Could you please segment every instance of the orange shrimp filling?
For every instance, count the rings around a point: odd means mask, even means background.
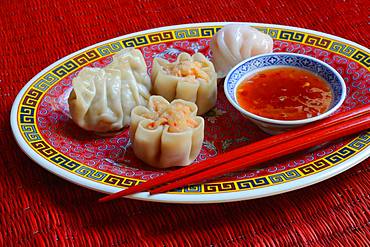
[[[169,125],[168,132],[181,132],[185,130],[190,127],[190,128],[194,128],[198,126],[198,124],[193,118],[191,114],[191,108],[184,104],[178,102],[178,103],[167,105],[165,109],[163,104],[154,104],[154,110],[156,115],[155,119],[153,119],[154,115],[149,119],[155,120],[147,125],[147,129],[154,129],[162,125],[162,126]]]
[[[179,64],[173,65],[172,63],[173,67],[167,68],[167,72],[170,74],[180,77],[186,78],[188,82],[189,81],[193,82],[197,79],[203,79],[207,82],[209,80],[209,76],[206,72],[202,70],[203,66],[207,66],[207,64],[205,63],[200,62],[196,61],[193,62],[188,60],[180,60]]]

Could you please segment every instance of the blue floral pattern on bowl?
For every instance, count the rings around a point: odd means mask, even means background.
[[[338,104],[344,92],[343,92],[340,81],[341,79],[339,75],[335,70],[319,60],[306,56],[298,54],[288,53],[277,53],[273,54],[267,54],[255,57],[247,60],[243,62],[236,67],[229,73],[227,82],[225,85],[225,89],[233,101],[237,102],[236,100],[235,89],[241,81],[240,79],[246,76],[251,74],[256,71],[270,67],[285,66],[290,66],[299,68],[307,70],[316,74],[320,76],[328,82],[332,89],[334,98],[332,103],[331,108]]]
[[[292,53],[269,53],[247,59],[235,66],[229,73],[225,79],[224,90],[227,97],[230,102],[240,113],[253,122],[261,129],[267,133],[272,134],[278,134],[289,130],[327,117],[338,109],[344,101],[346,94],[346,87],[343,79],[337,71],[327,64],[315,58],[304,55]],[[323,114],[310,118],[298,120],[280,120],[267,118],[253,114],[242,108],[238,103],[236,99],[236,88],[246,77],[264,69],[274,67],[280,67],[282,66],[289,66],[307,70],[318,75],[328,82],[333,91],[333,100],[329,109]]]

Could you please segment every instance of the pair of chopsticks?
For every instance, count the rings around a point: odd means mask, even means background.
[[[191,184],[243,169],[277,158],[320,144],[362,131],[370,128],[370,104],[365,106],[346,112],[335,115],[315,123],[310,124],[300,128],[292,130],[282,134],[276,135],[231,151],[199,163],[182,168],[135,186],[107,196],[100,199],[99,202],[105,202],[124,196],[149,190],[151,195],[165,192]]]

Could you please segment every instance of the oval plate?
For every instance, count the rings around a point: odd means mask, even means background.
[[[71,81],[84,66],[101,67],[111,62],[112,55],[126,47],[137,47],[143,52],[150,74],[153,57],[162,57],[173,61],[180,52],[200,52],[210,57],[209,43],[211,36],[227,23],[201,23],[164,27],[126,35],[91,46],[76,52],[54,63],[39,73],[20,91],[13,105],[11,115],[11,124],[14,135],[21,149],[34,161],[51,172],[81,186],[105,193],[112,193],[164,174],[170,170],[157,170],[147,166],[135,158],[131,149],[127,130],[114,137],[95,136],[78,128],[69,117],[67,100],[71,87]],[[265,197],[301,188],[322,181],[340,173],[359,163],[370,155],[370,130],[358,135],[335,142],[317,149],[300,153],[283,159],[272,161],[254,168],[226,175],[208,183],[190,186],[163,194],[151,196],[147,193],[139,193],[129,197],[142,200],[178,203],[208,203],[234,201]],[[271,36],[274,40],[274,52],[287,52],[300,53],[315,57],[333,66],[343,77],[347,86],[348,95],[340,111],[347,110],[370,102],[369,82],[370,54],[369,50],[357,44],[338,37],[310,30],[285,26],[254,23],[248,24]],[[197,162],[266,137],[257,127],[244,119],[227,101],[220,84],[217,106],[205,116],[206,127],[204,144]]]

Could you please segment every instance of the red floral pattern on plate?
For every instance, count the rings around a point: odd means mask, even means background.
[[[82,163],[100,170],[123,176],[147,180],[163,174],[172,169],[160,170],[149,167],[135,157],[131,148],[127,129],[113,137],[103,137],[85,131],[76,126],[70,118],[67,101],[71,88],[72,79],[77,75],[79,71],[62,80],[51,88],[42,99],[37,110],[37,123],[41,134],[48,143],[62,153]],[[217,106],[205,115],[206,124],[204,144],[200,154],[195,162],[198,162],[249,143],[259,140],[268,136],[240,115],[228,102],[223,92],[222,82],[219,82]],[[277,40],[274,44],[274,52],[291,52],[304,54],[315,57],[333,66],[343,77],[347,85],[348,95],[340,111],[350,109],[358,105],[369,103],[370,99],[370,76],[365,69],[354,62],[338,54],[297,43]],[[283,159],[268,162],[255,168],[226,175],[220,179],[224,180],[234,178],[238,179],[255,177],[284,171],[294,167],[300,166],[333,152],[345,144],[346,139],[332,144],[309,151],[299,153]],[[174,61],[180,52],[200,52],[209,57],[211,56],[209,46],[209,39],[193,39],[188,41],[176,41],[146,46],[141,49],[148,66],[148,70],[150,74],[153,57],[160,57]],[[97,67],[103,67],[111,62],[112,57],[107,57],[86,66]],[[232,122],[233,128],[228,128]]]

